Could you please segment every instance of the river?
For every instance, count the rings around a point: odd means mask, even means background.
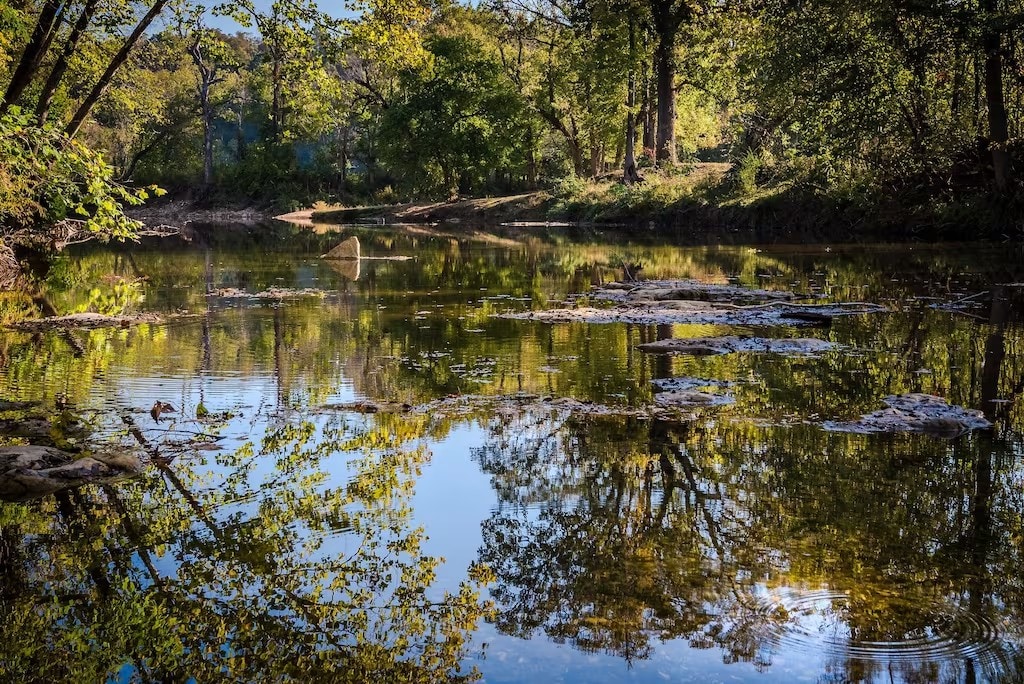
[[[0,506],[0,676],[6,681],[347,681],[430,682],[476,677],[485,682],[1009,682],[1024,679],[1024,409],[1024,248],[1017,245],[771,245],[673,246],[664,239],[540,227],[478,231],[378,226],[307,230],[279,225],[268,229],[206,228],[187,241],[75,246],[39,275],[36,293],[0,295],[0,318],[8,324],[45,303],[56,312],[156,312],[167,322],[87,331],[0,331],[0,382],[5,400],[38,401],[53,417],[52,443],[72,449],[110,443],[141,451],[139,434],[162,463],[136,478]],[[622,265],[642,264],[644,279],[683,279],[799,293],[806,301],[881,303],[886,311],[835,318],[830,325],[753,326],[550,323],[503,318],[503,314],[575,305],[571,296],[624,277]],[[878,410],[887,395],[924,392],[985,413],[994,427],[960,434],[851,434],[822,427]],[[727,335],[820,338],[831,348],[814,355],[742,353],[702,356],[646,354],[636,346],[654,339]],[[696,387],[724,399],[671,417],[649,413],[661,388]],[[350,233],[363,243],[359,267],[318,257]],[[150,414],[155,401],[170,404],[174,413]]]

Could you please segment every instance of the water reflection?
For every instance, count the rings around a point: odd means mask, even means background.
[[[94,681],[105,673],[119,681],[261,681],[276,680],[437,682],[473,678],[472,669],[461,665],[468,653],[467,636],[487,608],[479,596],[479,572],[439,596],[430,596],[438,559],[421,553],[423,531],[411,521],[408,498],[426,453],[421,449],[374,449],[371,434],[327,423],[302,422],[275,425],[262,440],[203,463],[180,459],[132,485],[71,491],[34,506],[2,504],[2,595],[0,662],[8,681]]]
[[[687,248],[516,229],[464,238],[417,229],[359,228],[364,256],[415,256],[414,261],[366,260],[356,281],[319,259],[339,234],[199,232],[192,244],[83,249],[40,275],[33,293],[0,297],[4,321],[31,313],[151,310],[172,317],[167,324],[91,331],[0,332],[0,382],[8,399],[37,400],[87,417],[92,442],[131,441],[125,418],[170,462],[155,465],[143,479],[0,508],[0,670],[9,680],[213,680],[444,681],[481,673],[487,681],[592,681],[735,678],[757,681],[1015,681],[1024,677],[1020,648],[1024,490],[1020,396],[1024,374],[1021,254],[1015,247]],[[881,301],[891,313],[836,319],[829,328],[766,330],[708,326],[546,325],[494,318],[496,312],[546,307],[621,275],[621,263],[642,264],[644,277],[684,277],[798,291],[837,301]],[[887,393],[930,392],[987,413],[996,429],[948,440],[927,436],[857,436],[824,432],[819,423],[874,411]],[[644,355],[635,346],[666,337],[725,334],[814,335],[838,345],[818,359],[745,354],[698,358]],[[700,378],[728,389],[733,404],[698,409],[684,421],[636,416],[655,402],[653,380]],[[466,399],[464,409],[358,414],[327,408],[359,399],[420,405],[453,395]],[[321,296],[257,299],[209,296],[230,287],[256,292],[269,288],[322,289]],[[572,413],[545,396],[570,397],[607,408],[606,415]],[[175,420],[156,423],[145,412],[157,399],[175,404]],[[471,397],[521,397],[491,404]]]

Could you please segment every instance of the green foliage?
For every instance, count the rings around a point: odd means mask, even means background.
[[[478,42],[465,35],[435,35],[424,44],[431,58],[429,68],[406,72],[402,79],[403,93],[401,98],[384,112],[381,131],[383,156],[400,175],[416,189],[428,193],[470,191],[481,186],[492,173],[507,169],[511,163],[521,106],[499,62],[485,52]]]
[[[757,191],[758,183],[758,175],[764,165],[763,159],[759,153],[749,149],[737,165],[736,172],[736,180],[738,191],[744,195],[752,195]]]
[[[12,227],[32,225],[39,222],[78,221],[85,230],[105,236],[123,239],[132,237],[141,225],[124,214],[123,205],[139,205],[151,194],[160,194],[158,188],[131,189],[114,180],[114,169],[98,154],[49,125],[39,126],[33,124],[30,117],[17,108],[12,108],[0,118],[0,158],[5,162],[0,168],[0,221]]]

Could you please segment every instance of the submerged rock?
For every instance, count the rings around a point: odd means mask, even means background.
[[[71,454],[52,447],[27,445],[0,448],[0,499],[11,501],[35,498],[67,488],[80,486],[85,484],[109,482],[142,472],[142,462],[132,454],[105,454],[99,453],[76,459]]]
[[[725,406],[735,403],[735,397],[726,390],[736,384],[732,382],[694,377],[676,377],[652,380],[652,383],[658,392],[654,398],[656,404],[660,406],[685,408],[707,406]]]
[[[739,352],[772,353],[797,356],[814,355],[836,348],[832,342],[813,338],[780,339],[731,336],[701,338],[674,338],[638,345],[639,350],[652,353],[668,353],[700,356],[705,355],[718,355]]]
[[[863,434],[909,432],[924,433],[951,438],[972,430],[990,428],[991,424],[981,411],[951,405],[944,398],[926,394],[915,393],[889,396],[883,399],[887,408],[861,416],[859,420],[844,422],[827,421],[823,426],[827,431]]]

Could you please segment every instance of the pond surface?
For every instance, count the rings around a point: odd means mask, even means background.
[[[451,235],[423,228],[367,227],[312,232],[279,226],[262,232],[212,228],[185,242],[83,247],[57,260],[33,294],[0,296],[0,318],[8,323],[27,313],[159,312],[168,322],[94,331],[0,332],[0,385],[5,399],[38,401],[59,415],[49,437],[65,449],[113,443],[159,456],[140,478],[0,506],[0,676],[4,681],[331,681],[430,682],[476,677],[488,682],[1006,682],[1024,680],[1024,413],[1019,399],[1024,384],[1024,249],[1014,245],[678,247],[599,234],[571,235],[543,228]],[[797,292],[816,301],[883,303],[887,311],[837,318],[827,326],[632,325],[514,321],[495,314],[564,307],[568,296],[623,277],[622,264],[643,263],[643,278],[679,278]],[[845,434],[821,426],[878,410],[887,395],[922,391],[985,413],[995,427],[953,437],[927,434]],[[645,355],[636,346],[661,338],[718,336],[817,337],[836,346],[812,357],[743,352],[715,356]],[[700,388],[729,398],[673,417],[648,415],[659,388]],[[365,256],[414,256],[333,266],[317,257],[350,233],[359,235]],[[320,290],[286,299],[216,296],[228,288]],[[176,409],[155,419],[149,408],[159,400]],[[375,414],[354,410],[366,400],[383,405]],[[65,429],[72,416],[85,422],[86,431]]]

